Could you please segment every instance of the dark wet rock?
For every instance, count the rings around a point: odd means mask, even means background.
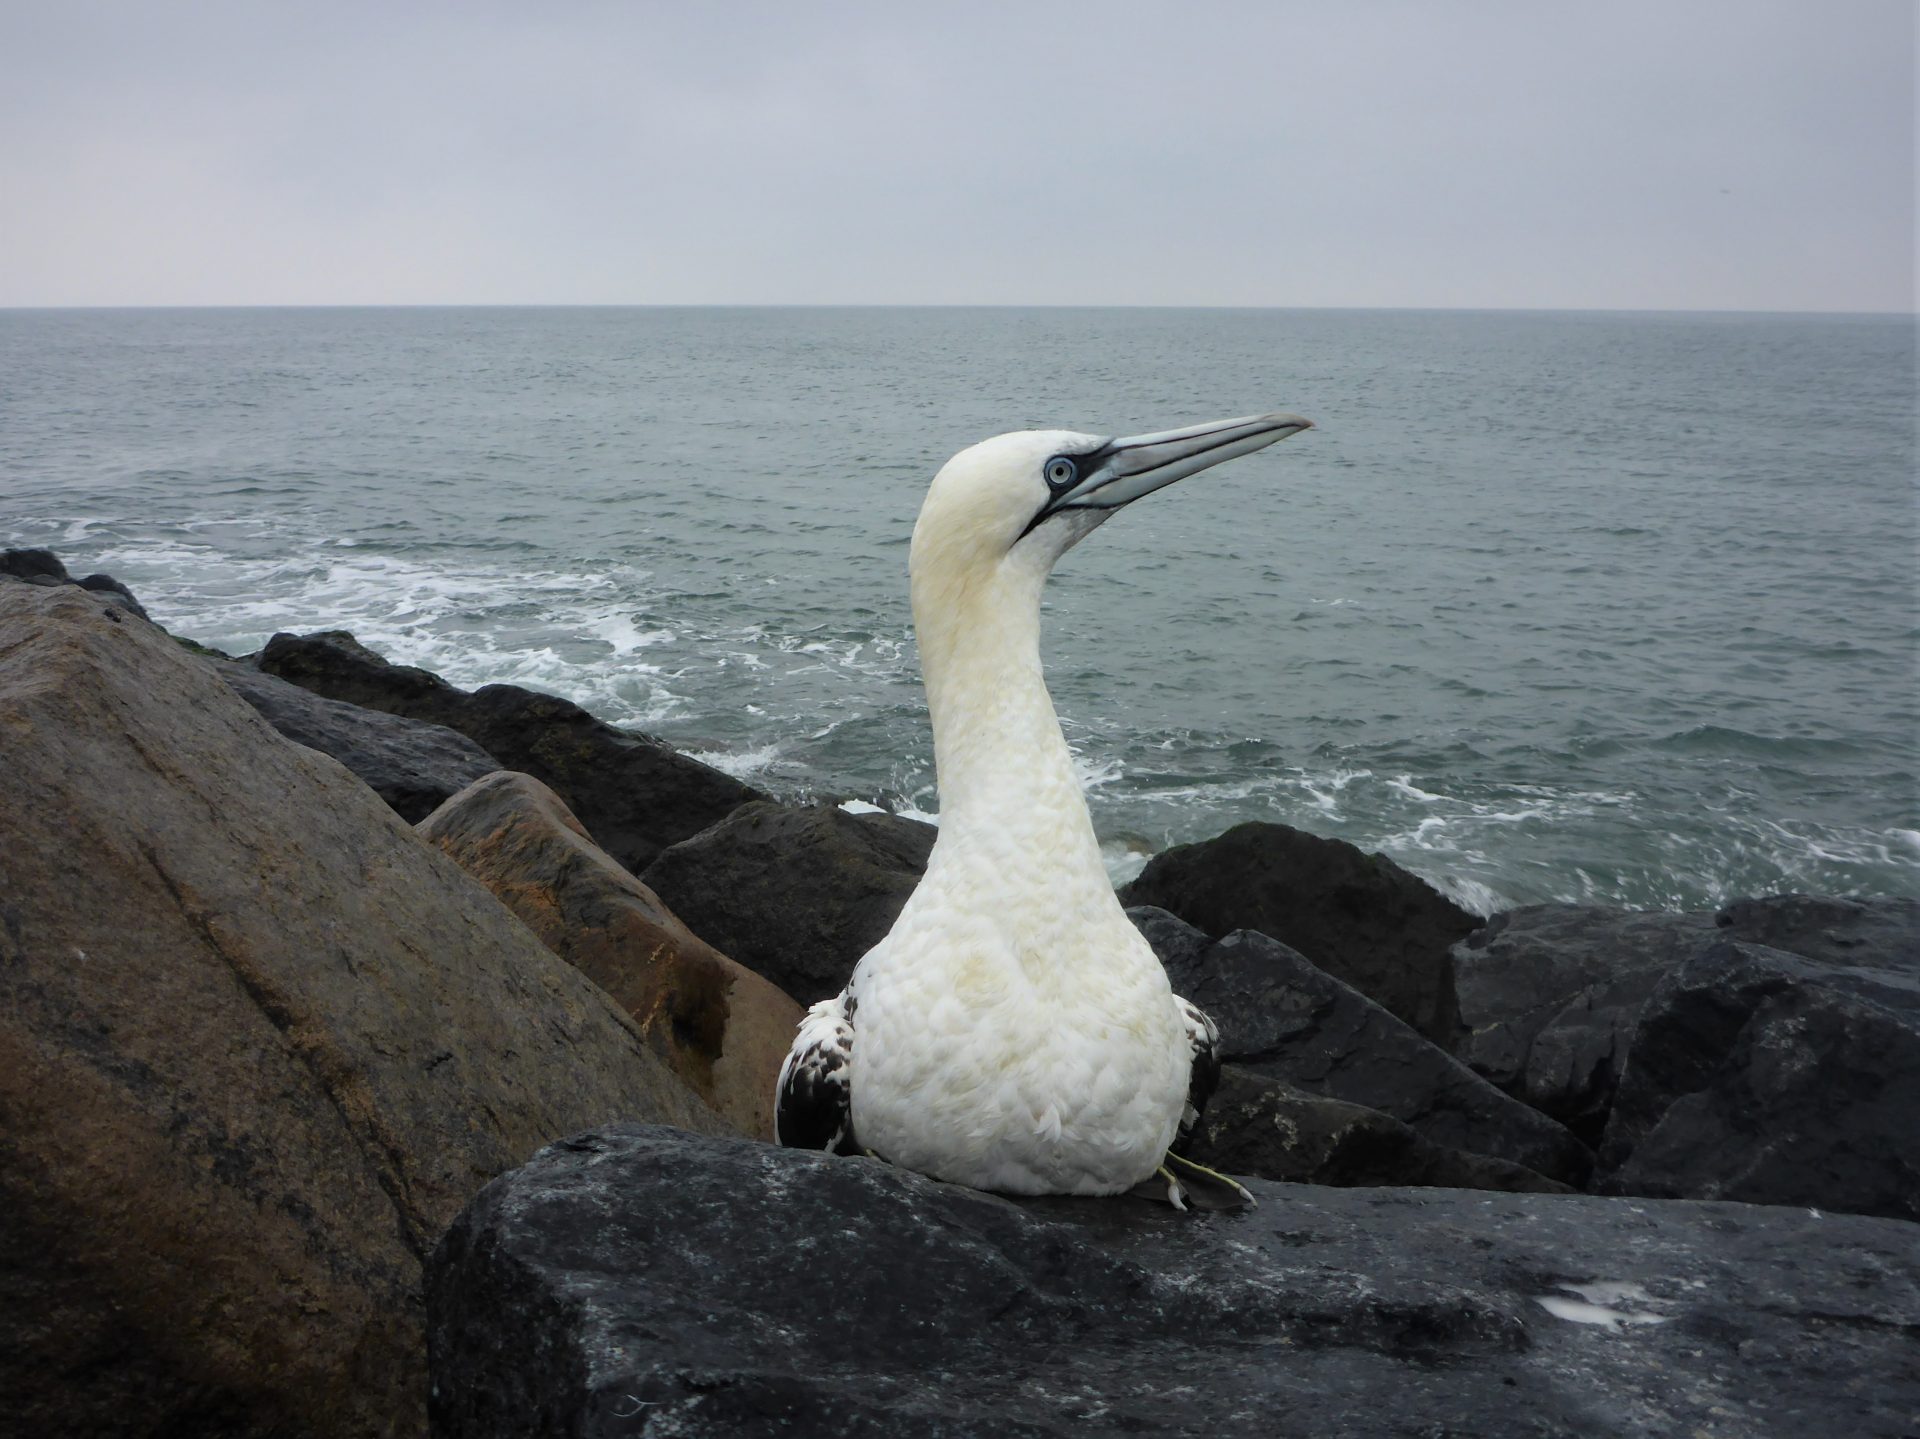
[[[552,950],[594,980],[633,1018],[653,1049],[690,1087],[742,1132],[771,1140],[775,1082],[801,1017],[801,1007],[771,982],[729,958],[692,933],[650,889],[600,851],[554,793],[532,777],[505,771],[492,773],[455,795],[422,822],[418,830],[482,883]]]
[[[1717,913],[1714,920],[1721,937],[1791,952],[1816,961],[1837,965],[1890,969],[1920,974],[1920,898],[1889,898],[1854,899],[1794,894],[1783,894],[1735,901]]]
[[[199,659],[76,587],[0,584],[0,1059],[0,1432],[22,1435],[397,1435],[423,1432],[426,1380],[420,1261],[478,1187],[553,1139],[595,1123],[647,1113],[690,1127],[725,1127],[651,1053],[629,1019],[332,759],[282,739]]]
[[[0,551],[0,575],[25,580],[43,579],[64,584],[74,582],[60,559],[50,550],[35,548],[18,548]]]
[[[1159,954],[1175,990],[1203,1008],[1220,1028],[1223,1060],[1319,1094],[1377,1110],[1404,1123],[1433,1143],[1512,1162],[1564,1183],[1580,1185],[1591,1171],[1592,1153],[1560,1125],[1505,1094],[1362,994],[1314,966],[1295,950],[1256,931],[1240,931],[1212,943],[1172,914],[1135,907],[1128,913]]]
[[[1717,939],[1733,939],[1796,952],[1815,959],[1854,965],[1920,964],[1920,902],[1901,899],[1847,900],[1797,894],[1736,901],[1715,915],[1705,912],[1634,912],[1587,906],[1539,905],[1502,913],[1454,947],[1453,960],[1462,1027],[1455,1049],[1480,1075],[1562,1122],[1590,1144],[1599,1143],[1642,1008],[1661,980]]]
[[[1760,946],[1725,940],[1711,945],[1663,979],[1648,1001],[1633,1042],[1601,1152],[1604,1192],[1737,1200],[1920,1219],[1920,965],[1855,966],[1827,964]]]
[[[1431,1186],[1542,1193],[1569,1193],[1569,1188],[1518,1164],[1433,1143],[1403,1123],[1375,1110],[1306,1091],[1279,1080],[1228,1064],[1188,1151],[1189,1157],[1221,1172],[1289,1182],[1341,1186]]]
[[[1251,1181],[1258,1209],[1203,1217],[1132,1199],[1007,1201],[861,1160],[622,1125],[562,1142],[485,1189],[433,1253],[428,1283],[435,1432],[477,1439],[547,1435],[834,1436],[838,1439],[1135,1434],[1301,1439],[1305,1436],[1596,1436],[1886,1439],[1911,1432],[1920,1403],[1920,1250],[1912,1224],[1740,1206],[1422,1189],[1331,1189]]]
[[[1366,995],[1433,1040],[1450,1043],[1458,1019],[1449,949],[1482,922],[1382,855],[1368,855],[1344,841],[1321,838],[1281,824],[1249,821],[1203,843],[1174,847],[1154,857],[1122,894],[1123,904],[1164,908],[1216,938],[1242,928],[1260,931],[1296,949],[1323,970]]]
[[[96,573],[77,580],[71,576],[60,559],[53,552],[43,549],[8,549],[0,552],[0,575],[44,587],[74,585],[94,593],[151,624],[151,616],[124,584],[106,573]]]
[[[1478,1073],[1524,1102],[1562,1122],[1591,1145],[1599,1143],[1641,1007],[1663,976],[1716,937],[1710,913],[1631,912],[1598,907],[1549,904],[1502,912],[1455,947],[1452,958],[1462,1029],[1454,1050]]]
[[[641,877],[701,937],[770,980],[805,1005],[837,994],[866,950],[886,935],[922,875],[937,832],[932,825],[883,813],[850,814],[831,806],[794,807],[762,802],[741,808],[712,828],[665,851]]]
[[[407,718],[324,697],[243,664],[228,662],[214,666],[222,679],[284,737],[331,756],[360,778],[409,823],[418,823],[451,796],[483,776],[501,769],[500,763],[464,735],[442,725]]]
[[[88,574],[77,582],[81,588],[109,597],[142,619],[151,622],[151,617],[144,607],[124,584],[111,576],[103,573]]]
[[[424,669],[391,664],[343,631],[304,635],[276,634],[254,660],[259,669],[329,698],[447,726],[465,734],[505,768],[530,774],[554,790],[602,848],[637,875],[665,848],[718,822],[740,804],[767,798],[764,793],[679,753],[660,741],[607,725],[568,700],[498,683],[467,693]]]

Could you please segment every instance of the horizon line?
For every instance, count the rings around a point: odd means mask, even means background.
[[[1920,319],[1920,309],[1757,309],[1733,307],[1470,305],[1305,305],[1208,303],[755,301],[580,301],[378,302],[328,301],[320,302],[241,302],[0,304],[0,313],[131,311],[438,310],[686,310],[709,309],[776,310],[1168,310],[1345,313],[1696,315]]]

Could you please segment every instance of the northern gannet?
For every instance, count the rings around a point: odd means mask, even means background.
[[[1269,413],[1116,440],[1067,431],[1021,431],[986,440],[953,456],[934,478],[913,531],[909,562],[912,608],[934,735],[941,826],[925,874],[888,934],[861,958],[844,992],[809,1009],[778,1078],[775,1136],[782,1145],[866,1154],[954,1183],[1015,1194],[1111,1194],[1136,1189],[1185,1205],[1170,1150],[1190,1133],[1218,1076],[1217,1033],[1203,1012],[1172,993],[1164,968],[1122,910],[1106,871],[1078,778],[1043,678],[1039,646],[1041,588],[1058,558],[1126,504],[1182,478],[1310,428],[1303,417]]]

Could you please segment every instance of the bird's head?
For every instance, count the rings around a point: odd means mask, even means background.
[[[1004,434],[969,447],[951,458],[933,480],[914,530],[909,566],[917,582],[937,571],[944,585],[965,587],[1007,568],[1043,578],[1058,557],[1126,504],[1185,477],[1311,428],[1311,420],[1280,413],[1206,423],[1173,430],[1116,439],[1068,431],[1026,431]]]

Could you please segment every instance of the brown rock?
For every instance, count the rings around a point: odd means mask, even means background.
[[[532,776],[501,770],[467,786],[422,821],[418,830],[482,882],[551,949],[601,986],[633,1017],[657,1054],[718,1112],[747,1134],[771,1139],[774,1084],[803,1010],[775,985],[725,956],[691,932],[651,891],[598,848],[556,794]]]
[[[421,1256],[480,1185],[551,1140],[616,1117],[641,1116],[715,1133],[721,1122],[656,1059],[628,1017],[331,759],[283,740],[205,666],[163,635],[78,588],[0,583],[0,1275],[0,1433],[410,1436],[424,1432],[426,1387],[420,1282]]]

